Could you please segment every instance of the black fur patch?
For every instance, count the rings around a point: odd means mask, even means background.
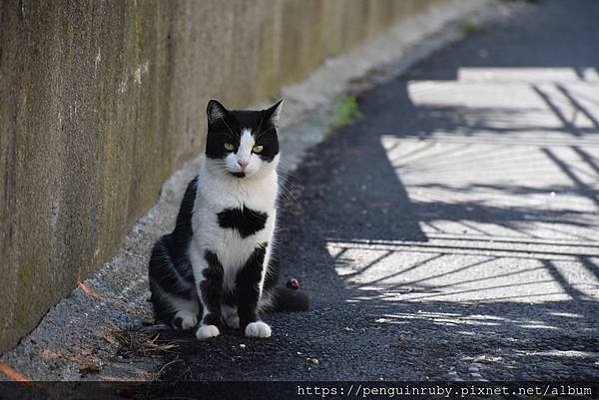
[[[234,288],[229,291],[225,291],[223,294],[223,304],[231,307],[235,307],[237,304],[237,293],[235,288]]]
[[[192,223],[191,223],[197,192],[197,185],[198,177],[196,176],[188,185],[184,194],[176,220],[176,225],[172,235],[175,242],[186,248],[193,235]]]
[[[268,216],[267,214],[244,207],[243,209],[237,208],[229,208],[217,213],[219,226],[222,228],[226,228],[237,229],[241,237],[245,238],[263,229],[264,229]]]
[[[181,317],[177,317],[173,319],[172,327],[173,326],[175,330],[181,330],[183,329],[182,326],[183,319]]]
[[[257,306],[259,298],[259,284],[261,279],[267,243],[264,243],[256,248],[243,267],[238,273],[236,279],[236,289],[238,305],[238,312],[240,320],[240,326],[243,331],[248,323],[258,321]]]
[[[204,256],[209,266],[203,270],[202,273],[205,279],[199,284],[203,302],[206,306],[208,310],[207,314],[203,316],[203,320],[202,323],[208,325],[218,325],[221,318],[222,289],[224,270],[216,254],[207,250]]]
[[[194,281],[191,266],[187,266],[184,261],[178,262],[171,257],[172,249],[177,247],[170,233],[161,237],[159,241],[155,244],[150,258],[149,267],[149,276],[160,288],[163,291],[186,300],[191,300],[194,295]],[[156,296],[155,298],[158,302],[161,296]]]

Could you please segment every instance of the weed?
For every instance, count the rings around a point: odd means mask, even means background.
[[[467,34],[473,34],[482,31],[482,27],[480,25],[476,20],[470,18],[463,21],[462,26],[463,31]]]
[[[359,110],[359,106],[356,96],[344,95],[339,97],[335,101],[336,105],[335,114],[332,122],[330,128],[331,131],[336,129],[350,124],[362,116],[361,112]]]

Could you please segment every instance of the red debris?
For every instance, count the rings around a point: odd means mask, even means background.
[[[300,284],[299,284],[298,280],[293,278],[288,280],[286,285],[288,288],[296,290],[300,288]]]

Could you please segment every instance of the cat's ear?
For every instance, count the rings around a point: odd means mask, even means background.
[[[265,111],[264,110],[266,118],[274,125],[272,126],[278,127],[280,114],[281,113],[282,105],[284,101],[284,97],[279,100]]]
[[[211,124],[221,119],[225,118],[228,112],[226,108],[222,104],[212,98],[208,103],[207,108],[207,113],[208,123]]]

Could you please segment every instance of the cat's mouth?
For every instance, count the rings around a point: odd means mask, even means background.
[[[232,175],[238,178],[244,178],[246,176],[245,172],[231,172]]]

